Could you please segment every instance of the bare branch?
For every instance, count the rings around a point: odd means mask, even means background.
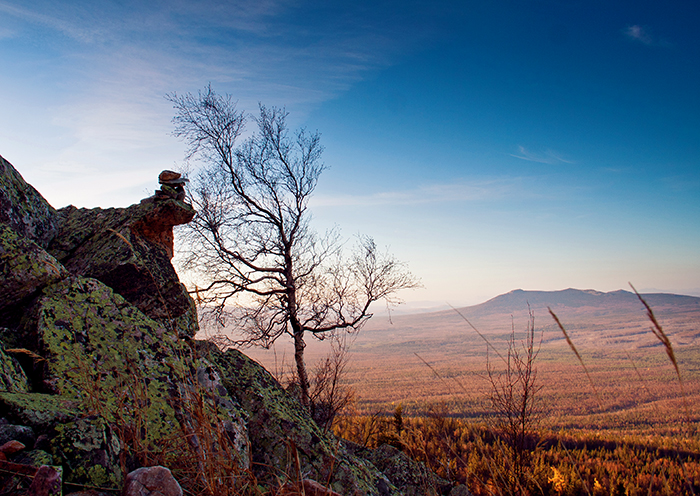
[[[190,252],[186,260],[187,267],[197,271],[207,284],[196,290],[198,300],[214,305],[219,322],[223,322],[228,304],[237,303],[236,324],[244,338],[238,342],[268,346],[285,333],[294,338],[297,372],[305,405],[309,404],[309,382],[303,356],[307,332],[321,339],[341,330],[358,331],[371,316],[370,305],[380,299],[396,305],[398,291],[417,287],[418,283],[405,266],[388,253],[380,253],[371,237],[358,237],[356,249],[349,258],[342,255],[340,238],[334,230],[319,237],[309,226],[308,202],[325,167],[321,160],[323,150],[318,132],[310,133],[303,129],[291,134],[286,125],[287,111],[282,108],[259,106],[259,115],[253,118],[258,130],[242,143],[238,143],[248,119],[236,106],[229,95],[218,95],[208,86],[196,95],[167,95],[176,110],[174,134],[188,144],[187,158],[200,161],[204,166],[191,184],[192,203],[199,215],[187,226],[187,241]]]

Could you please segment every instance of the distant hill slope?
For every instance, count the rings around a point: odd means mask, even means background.
[[[527,323],[528,308],[534,313],[536,328],[546,330],[545,342],[549,339],[557,340],[562,337],[548,312],[548,306],[556,313],[567,329],[580,332],[577,337],[582,340],[603,340],[610,343],[617,343],[624,336],[627,343],[633,347],[650,345],[656,339],[648,332],[649,324],[644,307],[634,293],[622,290],[607,292],[571,289],[557,291],[527,291],[519,289],[495,297],[481,304],[451,310],[394,316],[391,320],[380,317],[370,320],[357,338],[356,345],[364,346],[389,341],[393,345],[400,342],[413,341],[424,346],[431,346],[430,341],[460,334],[460,340],[480,340],[471,329],[465,318],[481,332],[488,335],[502,335],[509,332],[513,325],[517,332],[523,330]],[[651,307],[669,334],[676,336],[676,344],[687,344],[700,343],[700,298],[691,296],[657,293],[641,295]]]
[[[470,323],[495,343],[505,340],[513,328],[518,334],[526,328],[528,320],[528,304],[535,317],[535,328],[544,331],[543,346],[567,346],[561,333],[548,312],[548,306],[556,313],[578,346],[597,348],[605,346],[609,349],[637,349],[660,345],[650,330],[650,324],[643,306],[634,293],[622,290],[606,292],[568,288],[560,291],[528,291],[519,289],[503,294],[477,305],[433,312],[394,315],[391,319],[379,315],[369,320],[360,333],[353,335],[352,348],[356,361],[364,353],[379,354],[390,363],[391,359],[426,352],[450,354],[462,353],[466,347],[481,351],[485,350],[482,338],[470,328]],[[651,307],[675,346],[700,345],[700,297],[659,293],[641,295]],[[309,338],[306,351],[311,360],[324,356],[328,351],[327,343]],[[253,349],[250,355],[271,365],[276,358],[268,351]]]
[[[565,290],[555,291],[528,291],[517,289],[495,297],[481,304],[460,309],[463,313],[471,315],[479,315],[516,312],[521,311],[529,306],[533,309],[545,309],[550,306],[553,310],[563,308],[576,308],[587,307],[599,309],[606,309],[617,312],[622,311],[637,311],[644,309],[637,296],[632,292],[621,290],[609,292],[602,292],[594,290],[581,290],[570,288]],[[661,293],[641,294],[644,299],[650,306],[660,308],[674,307],[686,310],[700,310],[700,298],[691,296]]]
[[[600,409],[588,380],[561,332],[547,311],[548,306],[557,314],[584,360],[593,380],[604,396],[605,409],[618,414],[619,405],[642,405],[640,410],[629,410],[630,417],[646,418],[651,414],[647,402],[676,397],[678,390],[674,373],[662,345],[650,330],[651,326],[643,306],[634,293],[620,290],[606,293],[592,290],[567,289],[560,291],[533,291],[515,290],[474,306],[423,313],[395,315],[390,319],[377,315],[349,340],[350,360],[347,379],[355,389],[364,412],[391,411],[400,403],[407,407],[439,403],[457,397],[472,404],[465,410],[478,411],[489,384],[484,375],[487,359],[487,347],[482,336],[486,338],[494,349],[504,352],[513,329],[519,343],[528,324],[528,303],[534,315],[537,334],[543,336],[538,361],[538,376],[545,386],[542,400],[554,410],[578,415]],[[651,307],[673,344],[687,391],[700,391],[700,297],[657,293],[642,295]],[[291,344],[280,342],[276,351],[248,350],[271,370],[284,370],[284,363],[293,360]],[[326,356],[329,350],[328,343],[310,339],[306,351],[310,363]],[[643,374],[645,382],[641,382],[638,374]],[[470,324],[480,331],[475,333]]]

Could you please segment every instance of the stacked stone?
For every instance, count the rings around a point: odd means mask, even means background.
[[[155,192],[156,199],[167,199],[172,198],[180,201],[184,200],[186,196],[184,186],[189,180],[181,177],[181,174],[170,170],[164,170],[159,175],[159,184],[161,184],[161,188]]]

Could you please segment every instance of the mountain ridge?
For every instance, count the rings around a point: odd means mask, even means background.
[[[582,289],[569,288],[561,290],[549,291],[516,289],[496,296],[482,303],[442,310],[401,314],[401,317],[447,314],[455,314],[455,310],[466,316],[470,315],[474,316],[495,313],[506,313],[527,311],[528,305],[533,310],[570,308],[570,309],[593,308],[606,309],[613,311],[634,312],[645,309],[639,299],[633,292],[620,289],[608,292],[591,289]],[[670,306],[681,307],[688,310],[695,310],[700,309],[700,297],[670,293],[640,293],[641,297],[653,308],[665,308]]]

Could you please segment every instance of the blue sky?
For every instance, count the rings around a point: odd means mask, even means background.
[[[369,234],[407,262],[426,287],[402,295],[411,305],[474,304],[513,289],[557,290],[569,287],[614,290],[633,282],[638,289],[700,294],[700,7],[689,1],[549,1],[437,2],[171,1],[167,2],[33,1],[0,0],[0,152],[55,206],[126,206],[151,193],[159,170],[182,167],[183,145],[170,135],[173,111],[164,94],[201,90],[207,83],[239,100],[239,107],[255,112],[258,102],[287,107],[291,124],[321,131],[327,165],[313,201],[314,223],[320,231],[336,224],[349,239],[356,233]]]

